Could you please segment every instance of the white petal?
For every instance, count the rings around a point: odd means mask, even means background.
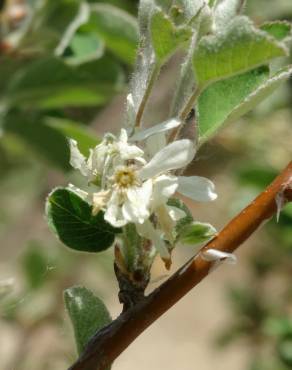
[[[133,203],[128,200],[126,200],[123,205],[122,208],[123,215],[125,219],[129,222],[142,224],[147,218],[149,218],[150,213],[146,207],[142,206],[138,208],[133,205]]]
[[[231,253],[227,253],[219,250],[213,249],[208,249],[208,250],[201,252],[202,258],[207,261],[210,262],[225,262],[229,264],[236,264],[237,260],[235,255]]]
[[[139,141],[144,140],[155,134],[162,133],[177,127],[181,124],[181,121],[175,118],[168,120],[159,124],[142,131],[135,133],[129,140],[133,142],[134,141]]]
[[[105,211],[104,219],[109,222],[112,226],[117,227],[121,227],[126,225],[127,224],[127,220],[125,220],[123,216],[121,207],[119,205],[119,199],[117,192],[113,192],[112,196],[108,203],[106,213]]]
[[[149,207],[150,205],[150,201],[152,193],[152,184],[151,180],[147,180],[141,187],[132,187],[128,189],[127,193],[127,197],[130,204],[125,201],[125,210],[128,214],[132,214],[132,217],[136,217],[136,220],[132,220],[132,222],[136,222],[143,223],[150,215]]]
[[[197,201],[201,202],[212,201],[216,199],[217,195],[215,191],[215,186],[212,181],[206,178],[198,176],[192,176],[188,177],[180,176],[178,180],[179,185],[177,191],[183,195]]]
[[[81,175],[87,176],[88,174],[88,170],[86,161],[86,157],[79,151],[77,141],[73,140],[74,139],[69,139],[70,151],[71,154],[70,159],[70,165],[74,168],[80,170],[80,172],[83,174]]]
[[[117,145],[119,153],[120,157],[121,155],[122,160],[126,160],[135,159],[141,157],[143,157],[144,153],[143,150],[134,145],[130,145],[126,143],[122,142],[118,142]]]
[[[186,139],[173,142],[164,148],[155,155],[147,165],[142,168],[139,172],[140,177],[143,179],[151,178],[160,174],[167,171],[184,167],[191,162],[194,157],[195,153],[195,149],[193,143],[189,140]]]
[[[174,234],[175,228],[175,222],[171,217],[165,204],[161,205],[155,209],[155,211],[158,221],[160,229],[164,232],[164,236],[169,242],[174,243],[175,239],[175,232]]]
[[[178,186],[178,181],[177,177],[173,176],[162,175],[158,177],[153,181],[152,205],[153,209],[164,203],[175,193]]]
[[[164,133],[158,133],[160,134],[153,135],[146,139],[146,149],[147,155],[151,158],[163,148],[167,145],[167,142],[166,137]]]
[[[106,160],[109,148],[103,141],[101,144],[97,145],[94,149],[90,151],[90,155],[88,159],[88,167],[94,172],[98,174],[102,173],[105,161]]]
[[[140,235],[152,241],[156,249],[159,253],[162,258],[166,260],[170,259],[170,255],[168,250],[165,244],[159,231],[155,229],[149,220],[147,220],[142,224],[140,224],[136,225],[137,230]]]
[[[122,207],[122,212],[124,217],[127,222],[135,223],[139,223],[139,221],[135,212],[135,210],[130,201],[127,199],[124,203]]]
[[[178,221],[183,218],[186,217],[186,213],[182,210],[176,207],[171,206],[167,206],[168,211],[170,216],[174,221]]]

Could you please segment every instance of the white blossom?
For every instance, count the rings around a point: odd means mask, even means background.
[[[79,170],[95,188],[93,192],[86,192],[71,185],[71,189],[92,203],[94,215],[103,210],[105,220],[115,227],[122,227],[129,223],[134,223],[139,234],[151,240],[163,259],[166,260],[170,258],[169,252],[164,239],[174,243],[174,231],[177,220],[183,216],[183,212],[167,205],[168,199],[174,195],[176,191],[196,201],[207,201],[216,199],[216,194],[214,190],[214,185],[210,180],[195,176],[190,177],[176,176],[171,171],[186,167],[194,158],[196,151],[193,144],[190,140],[185,139],[166,144],[165,132],[181,123],[176,120],[171,120],[136,134],[129,141],[126,130],[122,129],[119,138],[107,133],[101,143],[91,150],[88,159],[79,151],[76,141],[70,139],[71,157],[70,163],[73,167]],[[156,144],[156,150],[152,157],[147,161],[149,157],[149,151],[147,147],[143,150],[133,143],[142,140],[154,139],[159,136],[163,145],[160,149]],[[155,226],[149,219],[155,213],[157,220]]]

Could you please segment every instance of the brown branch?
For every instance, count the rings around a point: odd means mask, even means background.
[[[164,283],[141,302],[121,315],[109,325],[93,336],[86,348],[84,352],[73,366],[68,370],[105,370],[138,336],[203,279],[209,274],[212,263],[208,262],[202,258],[202,254],[200,253],[191,259]],[[280,203],[292,202],[292,161],[287,167],[264,192],[259,195],[253,202],[238,215],[213,239],[202,250],[213,249],[217,249],[226,252],[232,253],[246,240],[252,235],[261,224],[272,217],[277,211]],[[279,196],[284,201],[279,202]]]

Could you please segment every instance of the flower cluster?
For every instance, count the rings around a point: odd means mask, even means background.
[[[175,207],[168,206],[168,199],[177,192],[196,201],[208,201],[216,199],[217,195],[214,190],[214,184],[204,177],[194,176],[187,177],[174,175],[176,170],[186,167],[193,159],[195,155],[195,149],[193,143],[188,139],[179,140],[166,144],[166,131],[178,126],[181,122],[173,119],[143,131],[138,132],[129,138],[126,130],[122,129],[119,138],[111,134],[106,134],[101,143],[91,150],[88,158],[84,157],[79,150],[76,141],[70,139],[71,158],[70,163],[74,168],[79,170],[87,179],[93,190],[89,193],[70,185],[70,187],[92,204],[93,214],[103,211],[105,220],[115,227],[122,227],[130,223],[136,225],[137,232],[143,237],[151,240],[153,244],[164,260],[169,259],[169,250],[165,242],[170,244],[174,242],[174,230],[175,224],[180,218],[185,216],[184,212]]]

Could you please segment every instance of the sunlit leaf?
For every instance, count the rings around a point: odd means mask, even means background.
[[[197,109],[198,109],[199,129],[201,140],[205,140],[214,134],[224,123],[234,109],[263,83],[264,83],[269,76],[269,68],[265,67],[261,67],[241,75],[235,76],[225,80],[219,81],[209,86],[202,94],[199,99]]]
[[[156,57],[159,63],[163,63],[179,48],[188,40],[192,37],[192,32],[190,28],[184,27],[176,27],[163,11],[158,8],[156,8],[151,18],[151,30],[152,42]]]
[[[212,82],[239,74],[255,68],[266,63],[275,58],[287,55],[287,51],[284,45],[280,43],[264,32],[255,28],[249,19],[245,17],[237,17],[230,24],[225,31],[214,35],[203,37],[195,51],[193,58],[194,69],[197,82],[202,89]]]
[[[269,96],[284,82],[288,80],[292,73],[292,67],[287,67],[270,77],[266,66],[253,71],[222,81],[217,82],[206,89],[199,99],[198,108],[199,124],[200,138],[201,142],[205,141],[217,131],[223,124],[227,124],[236,120],[254,108]],[[210,105],[214,108],[209,109]]]

